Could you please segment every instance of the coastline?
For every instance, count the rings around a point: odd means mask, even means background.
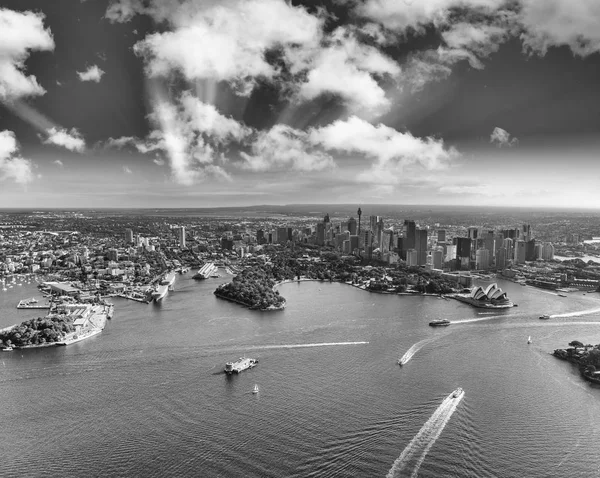
[[[219,293],[216,289],[214,292],[215,296],[221,299],[236,303],[245,307],[251,310],[268,311],[273,311],[282,310],[286,307],[286,303],[285,299],[281,306],[270,306],[266,308],[258,308],[254,307],[247,303],[238,299],[231,298]]]

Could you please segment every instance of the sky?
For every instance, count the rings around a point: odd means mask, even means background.
[[[600,3],[596,0],[365,0],[295,1],[271,0],[71,0],[0,0],[0,207],[210,207],[265,204],[324,203],[458,205],[600,208]]]

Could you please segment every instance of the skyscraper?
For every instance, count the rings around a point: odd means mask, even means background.
[[[472,240],[474,240],[478,238],[478,228],[476,227],[469,227],[468,230],[468,237]]]
[[[503,269],[506,267],[507,257],[507,252],[506,248],[502,247],[497,250],[496,255],[496,268],[499,269]]]
[[[468,270],[470,265],[471,245],[471,239],[467,237],[465,238],[460,237],[456,238],[455,237],[457,249],[457,262],[460,269]]]
[[[351,217],[348,222],[348,230],[349,230],[351,235],[356,235],[357,233],[357,221],[352,217]]]
[[[134,238],[132,229],[128,229],[130,228],[126,229],[125,230],[125,241],[128,243],[132,243],[134,242]]]
[[[485,248],[481,248],[476,251],[476,270],[487,270],[489,267],[490,258],[489,260],[490,251]]]
[[[317,223],[316,232],[316,244],[322,247],[325,243],[325,223],[323,222],[321,223]]]
[[[405,220],[404,223],[405,230],[404,235],[405,240],[404,241],[404,248],[407,250],[411,249],[415,249],[416,237],[416,225],[414,221],[409,220]]]
[[[516,241],[514,249],[514,260],[516,264],[522,264],[525,262],[526,258],[526,247],[527,243],[522,240],[518,240],[520,241]]]
[[[178,228],[178,236],[179,244],[181,248],[185,248],[186,246],[186,233],[185,228],[186,227],[182,226]]]
[[[415,248],[417,251],[418,256],[417,259],[419,266],[425,265],[427,260],[427,229],[417,229],[415,236]]]
[[[446,230],[442,229],[439,229],[437,233],[437,242],[440,243],[445,243],[446,241]]]

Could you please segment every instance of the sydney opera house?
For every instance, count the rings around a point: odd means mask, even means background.
[[[476,307],[489,308],[504,308],[513,307],[514,305],[508,298],[506,293],[494,282],[485,288],[478,286],[474,287],[469,294],[457,294],[454,296],[457,300],[468,303]]]

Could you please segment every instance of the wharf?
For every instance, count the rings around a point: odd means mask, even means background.
[[[48,310],[51,308],[50,304],[42,304],[32,303],[31,304],[30,299],[25,299],[18,302],[17,309],[44,309]]]

